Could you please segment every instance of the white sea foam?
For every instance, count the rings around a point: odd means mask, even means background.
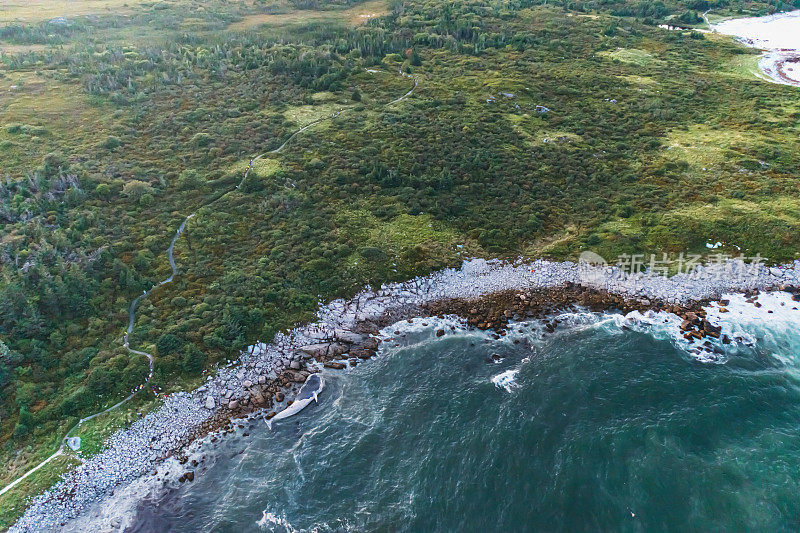
[[[115,433],[109,440],[107,449],[66,474],[63,480],[34,500],[23,516],[10,530],[17,531],[55,530],[63,523],[82,515],[97,502],[106,501],[110,493],[163,465],[164,458],[181,450],[186,439],[226,401],[249,398],[245,382],[257,383],[260,377],[272,379],[293,361],[305,360],[300,347],[332,340],[338,330],[350,330],[362,320],[378,320],[384,316],[409,316],[425,304],[448,298],[471,298],[506,290],[531,290],[583,282],[584,286],[607,290],[611,293],[644,301],[660,300],[669,303],[685,303],[715,297],[734,290],[765,289],[785,284],[796,285],[800,280],[800,261],[777,268],[744,269],[745,265],[734,261],[727,264],[698,267],[692,274],[680,274],[668,279],[639,274],[627,274],[614,267],[598,267],[592,276],[572,262],[555,263],[543,260],[530,262],[472,259],[464,262],[460,269],[447,269],[402,283],[386,284],[376,290],[366,289],[350,300],[336,300],[319,308],[317,322],[275,336],[271,343],[256,343],[233,364],[219,369],[204,386],[190,393],[175,394],[166,399],[163,406],[128,428]],[[464,322],[453,318],[452,327],[444,327],[446,334],[464,334]],[[692,348],[694,354],[709,361],[720,360],[719,354]],[[426,321],[433,324],[433,319],[419,319],[406,326],[401,324],[395,327],[423,328]],[[589,323],[592,319],[580,314],[570,320]],[[630,327],[639,327],[648,317],[644,315]]]
[[[491,380],[496,387],[504,389],[508,392],[513,392],[511,391],[519,385],[516,382],[516,377],[519,372],[519,368],[511,369],[495,376]]]
[[[709,322],[722,328],[722,333],[728,337],[730,344],[711,337],[692,341],[685,339],[680,328],[681,318],[671,313],[650,311],[643,312],[633,311],[626,314],[605,312],[599,313],[582,310],[554,314],[549,320],[559,322],[555,333],[547,334],[539,321],[510,323],[507,336],[497,342],[512,343],[523,338],[533,345],[545,342],[551,335],[574,334],[584,330],[599,329],[610,335],[622,334],[626,330],[646,334],[658,340],[669,341],[688,356],[701,363],[725,364],[731,355],[750,348],[757,343],[766,350],[776,353],[800,354],[800,343],[796,331],[800,330],[800,302],[793,302],[790,294],[785,292],[760,293],[757,300],[761,307],[746,301],[746,297],[740,294],[726,295],[723,299],[730,300],[725,312],[720,311],[721,307],[716,301],[704,307]],[[781,360],[785,363],[800,366],[800,355],[795,360]]]
[[[800,338],[797,334],[800,329],[800,302],[793,301],[789,293],[779,291],[759,294],[754,303],[749,303],[744,295],[732,294],[724,296],[730,303],[723,307],[716,302],[706,306],[707,319],[723,328],[723,332],[736,341],[735,345],[740,344],[753,345],[757,343],[763,349],[771,353],[785,364],[800,368]],[[727,312],[722,312],[721,308],[726,308]]]
[[[262,512],[262,518],[257,521],[256,523],[259,528],[266,531],[284,531],[289,533],[293,533],[297,531],[286,518],[285,514],[277,515],[264,509]]]
[[[748,301],[743,294],[730,294],[722,297],[730,302],[724,306],[715,301],[704,307],[710,322],[721,327],[723,332],[731,339],[731,344],[725,345],[718,339],[708,338],[701,341],[710,343],[717,351],[709,351],[698,341],[689,341],[684,338],[680,329],[681,318],[669,312],[635,311],[626,314],[606,312],[593,312],[581,309],[553,314],[547,320],[559,322],[555,332],[548,334],[541,320],[510,322],[507,336],[491,341],[502,344],[512,344],[524,339],[533,346],[540,346],[556,335],[570,335],[592,329],[601,329],[607,334],[618,335],[627,330],[649,335],[659,340],[666,340],[700,363],[723,364],[729,360],[729,355],[757,343],[778,357],[786,364],[800,368],[800,360],[778,354],[800,354],[800,338],[795,334],[800,328],[800,302],[794,302],[788,292],[762,292],[756,299],[760,307]],[[436,331],[445,330],[445,336],[473,337],[483,340],[491,339],[493,332],[470,329],[462,317],[448,316],[443,318],[428,317],[402,321],[386,327],[381,333],[386,338],[391,338],[403,347],[415,346],[441,340]],[[157,489],[154,479],[141,479],[136,483],[122,490],[106,501],[87,512],[83,520],[74,521],[70,530],[79,531],[83,525],[114,522],[115,516],[125,527],[134,515],[135,506],[143,494],[153,495],[163,488],[160,482]],[[523,359],[517,367],[509,369],[492,377],[491,384],[510,393],[519,386],[517,378],[523,366],[530,360],[530,356]],[[262,529],[273,531],[296,531],[284,517],[266,511],[258,524]],[[384,344],[384,349],[394,349],[394,342]],[[192,453],[201,443],[197,443],[188,450]],[[182,470],[175,465],[176,473]]]
[[[741,294],[723,295],[723,300],[730,300],[725,307],[713,302],[704,307],[709,322],[722,328],[722,332],[731,342],[727,344],[720,338],[707,337],[701,340],[686,340],[680,328],[682,318],[672,313],[661,311],[633,311],[626,314],[583,310],[563,312],[552,315],[548,320],[559,322],[555,333],[548,334],[540,320],[509,323],[508,335],[493,341],[502,344],[511,344],[523,339],[534,346],[548,340],[551,335],[567,334],[571,335],[581,331],[599,328],[608,334],[617,335],[627,330],[646,334],[658,340],[668,341],[695,361],[708,364],[725,364],[732,355],[757,343],[787,364],[797,366],[800,373],[800,338],[795,334],[800,328],[800,302],[794,302],[788,292],[762,292],[757,298],[758,307]],[[489,338],[492,333],[468,329],[464,320],[458,317],[433,318],[399,322],[386,328],[382,333],[405,346],[401,339],[407,336],[413,344],[436,341],[435,330],[444,329],[447,335],[456,334]],[[491,382],[496,386],[510,392],[517,386],[516,378],[520,368],[515,368],[501,373],[491,378]],[[795,360],[777,354],[798,354]]]
[[[712,338],[702,340],[710,343],[711,347],[703,346],[700,342],[686,340],[683,336],[680,326],[682,319],[674,314],[666,312],[647,311],[643,313],[635,310],[626,314],[616,313],[598,313],[582,312],[561,314],[557,317],[562,325],[566,325],[570,333],[586,329],[600,328],[606,333],[614,335],[629,331],[633,331],[651,336],[657,340],[668,341],[687,355],[698,362],[720,364],[724,363],[728,360],[727,355],[729,348],[724,348],[721,342]]]
[[[760,293],[751,303],[745,295],[736,293],[724,295],[719,300],[727,300],[728,304],[722,307],[717,300],[703,307],[707,314],[706,318],[711,324],[722,327],[722,332],[731,342],[727,344],[723,342],[722,336],[718,339],[707,337],[701,341],[685,339],[680,329],[681,318],[671,313],[648,311],[643,313],[636,311],[625,314],[578,312],[560,314],[555,317],[559,322],[561,327],[566,326],[571,333],[586,328],[602,328],[611,335],[627,330],[648,334],[659,340],[669,340],[678,348],[699,362],[721,364],[728,361],[730,355],[756,345],[780,358],[784,364],[800,367],[800,337],[796,334],[800,327],[800,302],[793,301],[791,294],[781,291]],[[778,354],[793,354],[788,356]]]

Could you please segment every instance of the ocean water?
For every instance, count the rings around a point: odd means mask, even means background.
[[[539,323],[521,324],[500,340],[458,327],[437,339],[435,331],[440,325],[405,324],[377,358],[346,371],[326,373],[326,386],[318,401],[294,417],[276,422],[271,432],[262,421],[202,449],[207,458],[192,481],[156,500],[141,502],[132,531],[447,531],[698,531],[723,530],[797,531],[800,527],[800,379],[798,362],[800,313],[786,296],[766,296],[759,310],[741,299],[730,304],[731,313],[709,313],[740,339],[729,345],[716,344],[716,353],[695,353],[680,339],[674,318],[664,315],[564,314],[555,333],[542,337]]]
[[[736,18],[726,20],[713,25],[713,29],[717,32],[750,40],[759,47],[767,49],[783,49],[800,50],[800,10],[799,10],[762,17]]]

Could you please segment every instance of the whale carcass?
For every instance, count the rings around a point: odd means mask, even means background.
[[[286,418],[298,413],[308,405],[312,401],[318,401],[318,395],[324,387],[324,379],[321,374],[318,373],[309,375],[297,395],[292,404],[272,418],[271,420],[267,420],[267,425],[271,430],[274,421]]]

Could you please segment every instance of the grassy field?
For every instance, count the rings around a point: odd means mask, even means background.
[[[152,4],[153,2],[138,0],[7,0],[0,4],[0,22],[37,22],[62,17],[74,17],[78,16],[112,14],[119,16],[131,13],[135,9],[144,4]]]
[[[261,13],[245,16],[239,21],[231,24],[228,29],[235,31],[242,31],[255,29],[264,26],[268,26],[272,29],[281,28],[310,24],[332,23],[354,25],[364,24],[372,19],[386,15],[388,11],[388,0],[370,0],[356,4],[350,8],[325,10],[301,9],[292,9],[291,4],[273,5],[273,9],[279,12],[273,13]]]
[[[0,136],[4,164],[8,170],[27,165],[32,161],[41,160],[45,154],[65,148],[64,133],[69,132],[69,149],[86,150],[93,148],[99,141],[96,136],[99,131],[112,129],[116,110],[104,102],[75,92],[73,84],[55,80],[41,73],[25,71],[8,73],[0,81],[0,109],[2,113],[2,126]]]
[[[758,133],[744,130],[735,130],[728,128],[711,128],[706,124],[695,124],[683,130],[674,130],[666,137],[665,159],[674,162],[687,162],[692,170],[697,173],[718,171],[721,166],[740,159],[757,156],[761,148],[761,138]]]
[[[10,527],[26,507],[26,499],[31,495],[38,494],[53,485],[63,473],[79,464],[78,460],[69,456],[60,456],[22,482],[18,487],[0,497],[0,529],[4,530]]]
[[[105,449],[105,440],[119,429],[128,426],[132,423],[160,405],[160,401],[150,398],[150,394],[146,390],[134,401],[118,409],[99,416],[85,423],[69,435],[73,437],[80,437],[81,445],[76,455],[81,458],[88,458]]]
[[[289,108],[284,112],[284,116],[292,123],[300,127],[307,125],[313,122],[329,116],[338,111],[342,110],[342,105],[334,103],[322,103],[324,104],[313,105],[293,106]]]
[[[658,62],[658,59],[654,57],[651,53],[645,50],[635,49],[618,48],[617,50],[600,52],[600,55],[613,61],[617,61],[638,66],[647,66]]]

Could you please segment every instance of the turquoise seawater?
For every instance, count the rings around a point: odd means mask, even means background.
[[[753,347],[738,346],[717,363],[700,362],[666,336],[620,328],[619,322],[598,316],[578,325],[565,325],[544,339],[492,340],[480,332],[452,331],[438,339],[432,327],[409,332],[398,347],[386,346],[379,357],[348,371],[326,374],[326,386],[319,400],[295,417],[277,422],[271,432],[262,421],[207,447],[208,460],[194,479],[158,501],[143,502],[133,531],[655,531],[797,531],[800,527],[800,383],[795,362],[800,332],[790,329],[762,337]],[[498,375],[512,378],[505,388],[497,385]]]

